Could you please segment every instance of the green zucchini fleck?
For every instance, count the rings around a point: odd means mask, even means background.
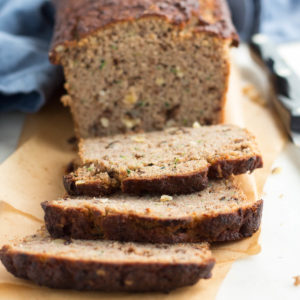
[[[105,60],[101,60],[101,63],[99,68],[100,68],[101,71],[106,65],[106,61]]]
[[[176,75],[177,74],[177,70],[176,67],[171,67],[170,71],[172,71],[170,72]]]

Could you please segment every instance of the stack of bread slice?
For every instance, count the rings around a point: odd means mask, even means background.
[[[32,236],[3,247],[0,252],[0,257],[7,270],[18,277],[30,279],[38,284],[56,288],[69,288],[83,290],[126,291],[169,291],[175,288],[194,284],[201,278],[210,278],[214,262],[208,243],[216,242],[233,241],[250,236],[259,229],[262,210],[262,200],[248,199],[237,183],[236,176],[262,167],[262,159],[254,138],[247,130],[231,125],[215,125],[206,127],[196,126],[192,128],[172,128],[162,131],[140,134],[126,134],[107,137],[82,139],[79,144],[79,154],[82,164],[73,172],[64,176],[64,182],[68,195],[60,199],[41,203],[45,213],[45,227]]]

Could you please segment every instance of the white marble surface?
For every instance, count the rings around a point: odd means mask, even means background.
[[[278,174],[269,177],[264,188],[264,208],[262,220],[262,229],[260,237],[260,242],[262,249],[261,253],[255,256],[235,262],[222,284],[217,296],[217,300],[241,300],[264,300],[268,299],[277,300],[300,300],[300,286],[294,286],[294,276],[300,275],[300,163],[300,149],[289,143],[280,156],[274,163],[274,168],[279,167],[282,171]],[[280,52],[288,63],[293,67],[296,73],[300,75],[300,44],[291,44],[280,47]],[[237,59],[241,67],[251,75],[255,69],[250,63],[246,53],[239,53]],[[252,79],[259,85],[266,84],[258,77]]]
[[[300,300],[300,286],[293,286],[294,281],[293,276],[300,275],[300,171],[300,149],[290,143],[273,165],[282,169],[279,174],[271,175],[268,179],[264,189],[264,208],[262,222],[262,229],[260,237],[260,242],[262,249],[261,253],[255,256],[235,262],[225,279],[218,293],[217,300],[237,299],[250,300],[254,299],[258,300],[262,299],[283,300]]]
[[[300,161],[300,150],[290,143],[274,164],[282,169],[280,173],[269,177],[265,187],[264,203],[264,209],[260,242],[262,249],[260,254],[234,263],[218,293],[217,300],[239,300],[266,299],[279,300],[284,299],[289,300],[300,299],[300,286],[296,287],[293,284],[293,276],[300,275]],[[0,163],[14,151],[21,131],[25,114],[17,113],[0,114]],[[284,46],[281,52],[286,56],[286,60],[300,73],[300,45]],[[244,73],[254,74],[248,58],[242,53],[237,59]],[[263,78],[253,76],[258,85],[264,85]],[[246,51],[242,46],[240,52]]]

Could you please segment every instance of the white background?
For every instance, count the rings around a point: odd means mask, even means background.
[[[270,175],[264,188],[264,207],[262,221],[262,229],[260,237],[260,242],[262,249],[261,254],[235,262],[225,279],[218,293],[217,300],[253,300],[267,299],[278,300],[300,300],[300,286],[294,286],[294,281],[293,276],[300,275],[300,149],[293,144],[289,143],[274,164],[273,168],[278,167],[282,169],[279,174]],[[300,77],[300,44],[291,44],[280,48],[280,52],[285,59]],[[239,61],[243,68],[247,65],[249,69],[253,68],[251,60],[245,55],[243,47],[237,51],[239,51],[237,60]]]

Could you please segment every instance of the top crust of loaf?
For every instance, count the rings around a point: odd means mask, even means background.
[[[225,0],[120,0],[54,0],[57,12],[55,30],[52,43],[52,48],[50,52],[50,60],[56,64],[60,64],[60,58],[61,46],[76,45],[79,40],[92,33],[118,22],[130,22],[147,17],[156,17],[164,19],[180,29],[183,29],[190,25],[194,27],[193,32],[205,32],[216,35],[220,38],[232,40],[232,45],[237,46],[239,41],[238,36],[232,23],[230,14]]]

